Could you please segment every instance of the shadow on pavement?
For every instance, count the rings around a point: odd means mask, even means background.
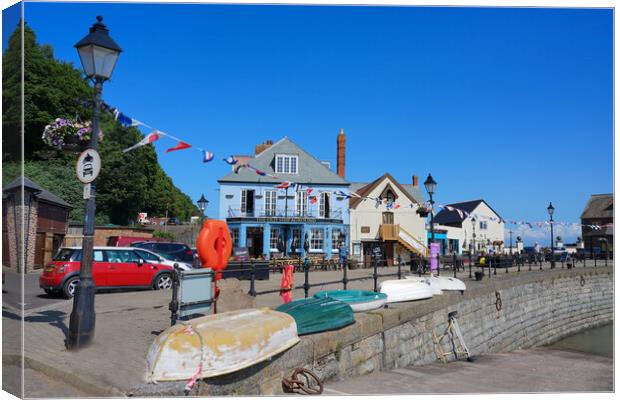
[[[65,337],[65,346],[68,336],[69,332],[68,327],[64,322],[67,314],[64,312],[52,310],[42,311],[37,313],[37,315],[31,315],[24,318],[24,322],[42,323],[46,323],[61,330]]]

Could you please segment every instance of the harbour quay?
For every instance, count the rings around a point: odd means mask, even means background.
[[[390,304],[388,308],[356,314],[356,323],[339,330],[304,336],[299,344],[268,362],[262,363],[236,374],[206,380],[202,394],[219,395],[233,394],[264,395],[282,393],[282,379],[288,376],[294,368],[303,367],[314,371],[322,381],[341,380],[374,372],[437,363],[438,359],[433,334],[440,335],[447,328],[449,312],[457,311],[461,332],[471,353],[479,356],[492,353],[501,353],[547,345],[573,333],[611,321],[613,317],[613,271],[611,267],[588,268],[566,270],[547,270],[518,274],[514,273],[481,282],[466,282],[469,288],[463,293],[448,293],[426,300]],[[531,389],[523,386],[522,391],[527,393]]]

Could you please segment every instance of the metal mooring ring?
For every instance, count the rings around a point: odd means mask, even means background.
[[[496,297],[496,301],[495,306],[497,311],[499,312],[502,308],[502,302],[501,295],[499,291],[496,291],[495,293]]]
[[[582,287],[585,286],[586,281],[584,275],[581,275],[580,280],[580,284]]]
[[[296,390],[301,390],[304,394],[317,395],[322,393],[324,388],[322,383],[318,377],[310,370],[303,368],[296,368],[292,374],[291,379],[283,378],[282,383],[284,391],[290,393],[300,393]],[[310,387],[311,381],[314,380],[318,384],[318,388]]]

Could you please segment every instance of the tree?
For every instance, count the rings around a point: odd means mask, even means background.
[[[75,176],[76,155],[62,152],[45,146],[41,138],[45,126],[58,117],[90,120],[91,110],[84,106],[83,102],[92,98],[93,91],[80,72],[69,63],[54,60],[52,46],[37,44],[35,33],[25,25],[24,36],[25,89],[24,94],[25,109],[24,144],[24,174],[38,184],[62,198],[74,207],[70,214],[70,221],[83,222],[84,205],[83,188]],[[136,127],[126,128],[117,123],[110,113],[103,112],[101,116],[101,126],[104,136],[99,148],[102,160],[102,170],[96,182],[97,207],[96,223],[111,223],[123,225],[136,218],[138,212],[147,212],[151,215],[165,215],[167,209],[169,215],[184,220],[197,211],[190,198],[181,192],[158,164],[157,154],[152,146],[144,146],[125,154],[121,150],[132,145],[144,137]],[[20,156],[21,152],[20,126],[21,122],[21,26],[11,36],[3,60],[3,147],[3,183],[8,182],[21,174]]]

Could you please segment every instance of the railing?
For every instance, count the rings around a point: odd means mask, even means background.
[[[399,239],[399,235],[400,227],[398,224],[382,224],[380,227],[380,237],[384,240],[397,240]]]
[[[272,210],[255,210],[250,212],[241,210],[240,208],[229,208],[227,211],[227,217],[230,218],[303,218],[326,219],[342,219],[342,215],[343,213],[341,209],[332,210],[326,215],[319,215],[318,211],[310,209],[302,212],[297,212],[293,207],[286,210],[284,208]]]
[[[411,248],[416,250],[420,254],[426,256],[428,255],[428,248],[421,242],[408,232],[401,228],[399,224],[382,224],[380,227],[380,236],[382,240],[389,241],[391,240],[404,242]]]
[[[273,273],[281,273],[285,265],[293,265],[296,272],[304,272],[304,284],[297,285],[292,289],[304,289],[304,297],[308,297],[310,288],[341,284],[345,291],[349,282],[373,279],[373,291],[378,292],[378,278],[391,277],[403,278],[405,267],[409,266],[409,273],[421,275],[428,272],[430,263],[427,257],[412,256],[410,262],[404,263],[398,256],[397,263],[397,271],[393,273],[379,273],[379,269],[387,265],[387,260],[373,260],[370,266],[363,262],[349,262],[342,264],[335,258],[316,257],[307,261],[296,259],[283,259],[266,261],[247,261],[248,268],[237,269],[236,271],[249,273],[250,287],[248,294],[254,297],[268,294],[279,293],[280,289],[257,291],[255,283],[257,276],[266,271]],[[452,271],[454,277],[457,277],[457,271],[465,272],[469,269],[469,278],[473,280],[475,271],[477,281],[486,275],[490,279],[503,269],[507,275],[510,269],[517,268],[516,273],[531,271],[542,271],[545,264],[545,269],[552,269],[541,254],[532,257],[525,255],[473,257],[469,255],[455,255],[449,256],[440,256],[438,274],[442,271]],[[331,270],[342,271],[342,278],[335,280],[310,283],[310,277],[311,271],[326,271]],[[558,262],[556,268],[563,268],[570,269],[580,267],[586,268],[586,257],[577,257]],[[349,278],[348,273],[352,266],[359,268],[372,268],[372,275],[353,278]],[[597,267],[597,257],[594,257],[594,267]]]

